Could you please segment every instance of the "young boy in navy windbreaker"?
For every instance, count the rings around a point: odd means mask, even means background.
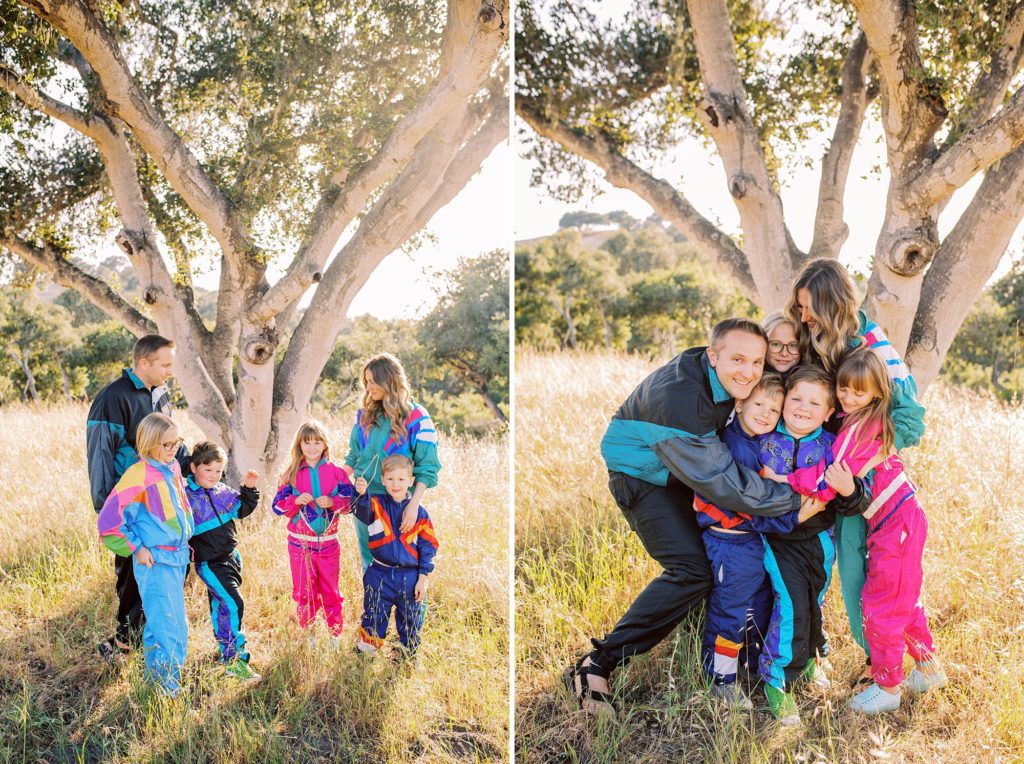
[[[383,646],[392,608],[396,611],[396,626],[401,644],[412,653],[417,650],[427,588],[427,576],[434,569],[433,561],[438,545],[432,524],[424,508],[419,506],[416,524],[405,535],[399,532],[403,512],[410,499],[409,489],[413,481],[413,463],[407,457],[395,454],[383,459],[380,476],[388,493],[369,495],[367,491],[368,483],[362,476],[356,480],[355,487],[358,494],[354,511],[357,519],[368,526],[369,546],[373,561],[364,574],[364,607],[357,650],[362,653],[372,653]]]
[[[192,473],[186,480],[186,492],[193,511],[195,530],[190,541],[196,572],[207,587],[214,632],[227,673],[237,678],[258,681],[262,677],[250,668],[246,640],[241,628],[245,604],[240,591],[242,580],[242,558],[238,551],[234,520],[248,517],[258,506],[260,494],[256,486],[259,476],[253,469],[246,472],[239,492],[220,481],[227,458],[223,449],[214,442],[206,441],[196,445],[191,454]]]

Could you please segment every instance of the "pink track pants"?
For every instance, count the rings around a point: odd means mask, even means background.
[[[293,598],[297,606],[297,618],[301,627],[307,628],[314,619],[321,608],[330,631],[334,637],[340,635],[343,628],[343,598],[339,591],[340,547],[335,540],[326,544],[319,550],[303,549],[289,543],[288,547],[293,584]]]
[[[868,528],[867,541],[868,557],[866,578],[862,594],[865,634],[870,649],[872,672],[876,683],[884,687],[894,687],[902,683],[904,676],[902,664],[905,648],[917,662],[929,661],[934,652],[934,644],[920,596],[923,576],[922,567],[923,549],[927,534],[927,520],[914,495],[910,496],[887,518],[887,507],[882,507],[879,513],[884,519],[877,529]]]

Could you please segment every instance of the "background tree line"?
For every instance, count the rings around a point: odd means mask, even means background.
[[[457,270],[437,275],[443,285],[439,303],[422,318],[383,320],[367,314],[355,318],[342,329],[314,392],[312,406],[331,411],[357,406],[361,395],[359,376],[364,360],[371,354],[385,350],[399,356],[408,371],[414,396],[425,404],[442,427],[479,434],[506,423],[509,397],[508,364],[508,254],[498,250],[473,258],[462,259]],[[130,363],[129,351],[136,338],[118,322],[113,321],[75,292],[41,282],[35,270],[13,269],[0,292],[0,404],[21,400],[47,401],[90,398]],[[138,280],[126,260],[113,256],[94,269],[96,277],[119,283],[121,289],[141,302]],[[196,306],[206,322],[214,321],[217,293],[195,288]],[[290,338],[292,326],[282,333]],[[301,320],[301,312],[293,320],[293,325]],[[287,341],[278,352],[286,353]]]
[[[516,344],[542,350],[614,348],[649,356],[669,357],[688,347],[704,344],[709,330],[718,320],[735,314],[762,317],[764,313],[702,259],[695,245],[656,215],[640,222],[621,210],[605,214],[574,210],[561,218],[559,231],[551,236],[518,243],[515,256]],[[1024,314],[1024,260],[982,293],[952,344],[940,374],[949,382],[994,391],[1007,400],[1024,392],[1024,358],[1021,325]],[[867,287],[864,274],[854,274],[862,296]]]

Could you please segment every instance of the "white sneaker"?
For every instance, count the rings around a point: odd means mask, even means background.
[[[948,679],[944,671],[939,666],[937,672],[927,673],[920,671],[918,666],[931,664],[935,661],[930,661],[925,664],[918,664],[905,679],[904,684],[909,690],[918,693],[924,693],[931,689],[937,689],[948,685]]]
[[[875,715],[897,710],[901,703],[901,697],[899,693],[891,694],[874,682],[870,687],[854,696],[848,704],[849,708],[854,711],[868,715]]]
[[[752,702],[739,685],[735,684],[713,684],[711,688],[711,695],[723,701],[728,705],[739,710],[752,710],[753,706]]]

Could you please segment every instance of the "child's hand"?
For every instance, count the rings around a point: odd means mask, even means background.
[[[244,487],[252,489],[256,487],[260,476],[258,472],[250,469],[244,474],[242,484]]]
[[[834,463],[827,468],[824,476],[826,483],[838,493],[844,496],[849,496],[854,492],[855,488],[854,477],[847,463],[844,461],[840,463]]]
[[[304,492],[295,498],[295,503],[301,506],[304,506],[313,501],[312,495]]]
[[[135,555],[136,560],[139,564],[151,569],[155,562],[151,552],[145,547],[140,547],[136,550]]]
[[[422,603],[425,597],[428,587],[426,575],[419,575],[414,588],[414,598],[417,603]]]
[[[802,523],[822,511],[826,507],[825,503],[820,500],[813,497],[804,496],[801,500],[801,508],[798,514],[798,523]]]
[[[361,477],[356,478],[354,485],[356,492],[361,495],[366,493],[368,486],[368,482],[364,477],[360,476]]]
[[[327,496],[320,496],[315,501],[316,505],[324,509],[328,509],[333,507],[333,501],[331,497]]]
[[[762,477],[781,483],[788,483],[788,477],[777,473],[771,468],[765,465],[762,469]]]

